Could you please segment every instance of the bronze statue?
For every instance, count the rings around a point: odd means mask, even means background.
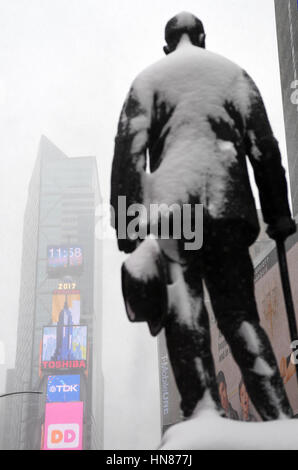
[[[225,58],[205,49],[205,32],[202,22],[190,13],[182,12],[168,22],[165,29],[166,57],[146,69],[134,80],[122,109],[115,144],[111,186],[111,203],[115,213],[113,224],[117,233],[119,249],[132,255],[123,268],[123,290],[129,317],[132,321],[147,320],[154,335],[165,327],[168,350],[176,381],[182,399],[181,406],[185,417],[191,417],[202,398],[221,413],[217,384],[210,344],[209,319],[204,303],[203,280],[209,292],[214,313],[220,330],[224,336],[241,371],[246,388],[253,403],[263,420],[291,418],[292,413],[269,339],[260,325],[254,294],[254,273],[248,247],[257,239],[259,228],[255,203],[248,178],[247,157],[252,166],[259,193],[264,220],[268,225],[268,233],[271,238],[284,240],[297,230],[289,209],[285,172],[282,166],[278,143],[274,137],[260,93],[252,78],[239,66]],[[121,196],[126,198],[127,207],[136,204],[147,208],[152,204],[162,204],[170,209],[162,215],[170,220],[172,205],[203,205],[203,246],[199,249],[185,249],[185,237],[177,239],[170,235],[167,239],[147,238],[142,242],[130,234],[119,236],[119,200]],[[140,216],[139,227],[148,227],[148,218]],[[142,275],[141,267],[150,266],[148,275]],[[132,219],[128,213],[126,228]],[[147,168],[147,155],[149,159],[149,172]]]

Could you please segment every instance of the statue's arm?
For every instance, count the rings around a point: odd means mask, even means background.
[[[249,82],[250,92],[250,104],[249,111],[246,122],[246,152],[253,168],[255,179],[259,192],[261,207],[264,220],[269,226],[270,236],[272,235],[275,229],[285,236],[285,237],[295,232],[294,222],[292,221],[288,198],[288,191],[285,171],[282,165],[278,141],[274,137],[262,97],[257,87],[251,78],[247,76]]]
[[[121,251],[130,252],[134,250],[135,246],[135,242],[127,239],[119,239],[119,220],[120,212],[123,211],[123,197],[125,197],[125,204],[127,209],[131,204],[143,204],[144,182],[146,167],[146,159],[148,144],[148,140],[150,121],[150,112],[145,101],[142,97],[142,92],[133,84],[124,103],[119,120],[117,134],[115,138],[114,153],[112,168],[111,183],[111,192],[110,201],[113,211],[112,224],[116,230],[118,241],[118,246]],[[126,227],[131,218],[126,215]],[[119,205],[119,197],[122,197],[121,207]]]

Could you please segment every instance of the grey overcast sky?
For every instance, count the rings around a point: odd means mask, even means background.
[[[0,241],[2,261],[0,275],[1,304],[0,361],[5,362],[0,369],[0,393],[4,387],[4,367],[13,367],[14,361],[19,288],[23,217],[29,181],[33,168],[41,135],[45,135],[68,156],[96,155],[98,163],[101,189],[104,200],[108,200],[114,135],[122,103],[133,79],[145,67],[163,56],[163,32],[166,21],[175,14],[183,10],[191,11],[203,20],[207,34],[207,48],[224,55],[238,63],[254,78],[262,93],[274,131],[280,143],[285,167],[286,159],[273,0],[11,0],[0,0],[0,157],[1,161],[0,184],[0,204],[1,222]],[[158,444],[159,430],[158,376],[156,368],[156,342],[149,335],[145,326],[128,325],[122,305],[119,271],[123,257],[117,253],[115,242],[108,242],[105,246],[103,315],[104,319],[104,336],[105,414],[106,422],[105,447],[111,449],[152,448]]]

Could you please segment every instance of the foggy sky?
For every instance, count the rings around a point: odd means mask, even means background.
[[[13,367],[14,362],[19,293],[23,218],[29,181],[33,168],[41,135],[45,135],[68,156],[96,155],[98,163],[101,191],[105,202],[109,199],[110,175],[114,137],[121,106],[132,81],[140,71],[163,56],[163,32],[166,21],[175,14],[186,9],[202,19],[207,33],[207,48],[230,58],[246,69],[256,82],[263,96],[274,131],[280,143],[284,164],[287,168],[280,87],[273,0],[108,0],[0,0],[0,156],[1,160],[0,187],[1,226],[0,237],[2,264],[0,272],[1,305],[0,360],[8,367]],[[107,242],[105,246],[103,315],[104,319],[104,344],[105,407],[106,429],[105,444],[107,448],[149,448],[157,445],[159,434],[158,374],[156,367],[156,341],[149,336],[146,325],[130,325],[126,319],[120,292],[120,266],[124,257],[117,252],[116,242]],[[0,380],[0,394],[5,384]]]

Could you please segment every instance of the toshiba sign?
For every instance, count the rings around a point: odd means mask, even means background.
[[[41,367],[43,370],[66,369],[86,369],[87,351],[87,325],[62,325],[57,325],[44,327],[43,332]]]
[[[65,360],[61,361],[41,361],[41,366],[43,370],[51,370],[58,369],[62,370],[69,369],[86,369],[86,360]]]

